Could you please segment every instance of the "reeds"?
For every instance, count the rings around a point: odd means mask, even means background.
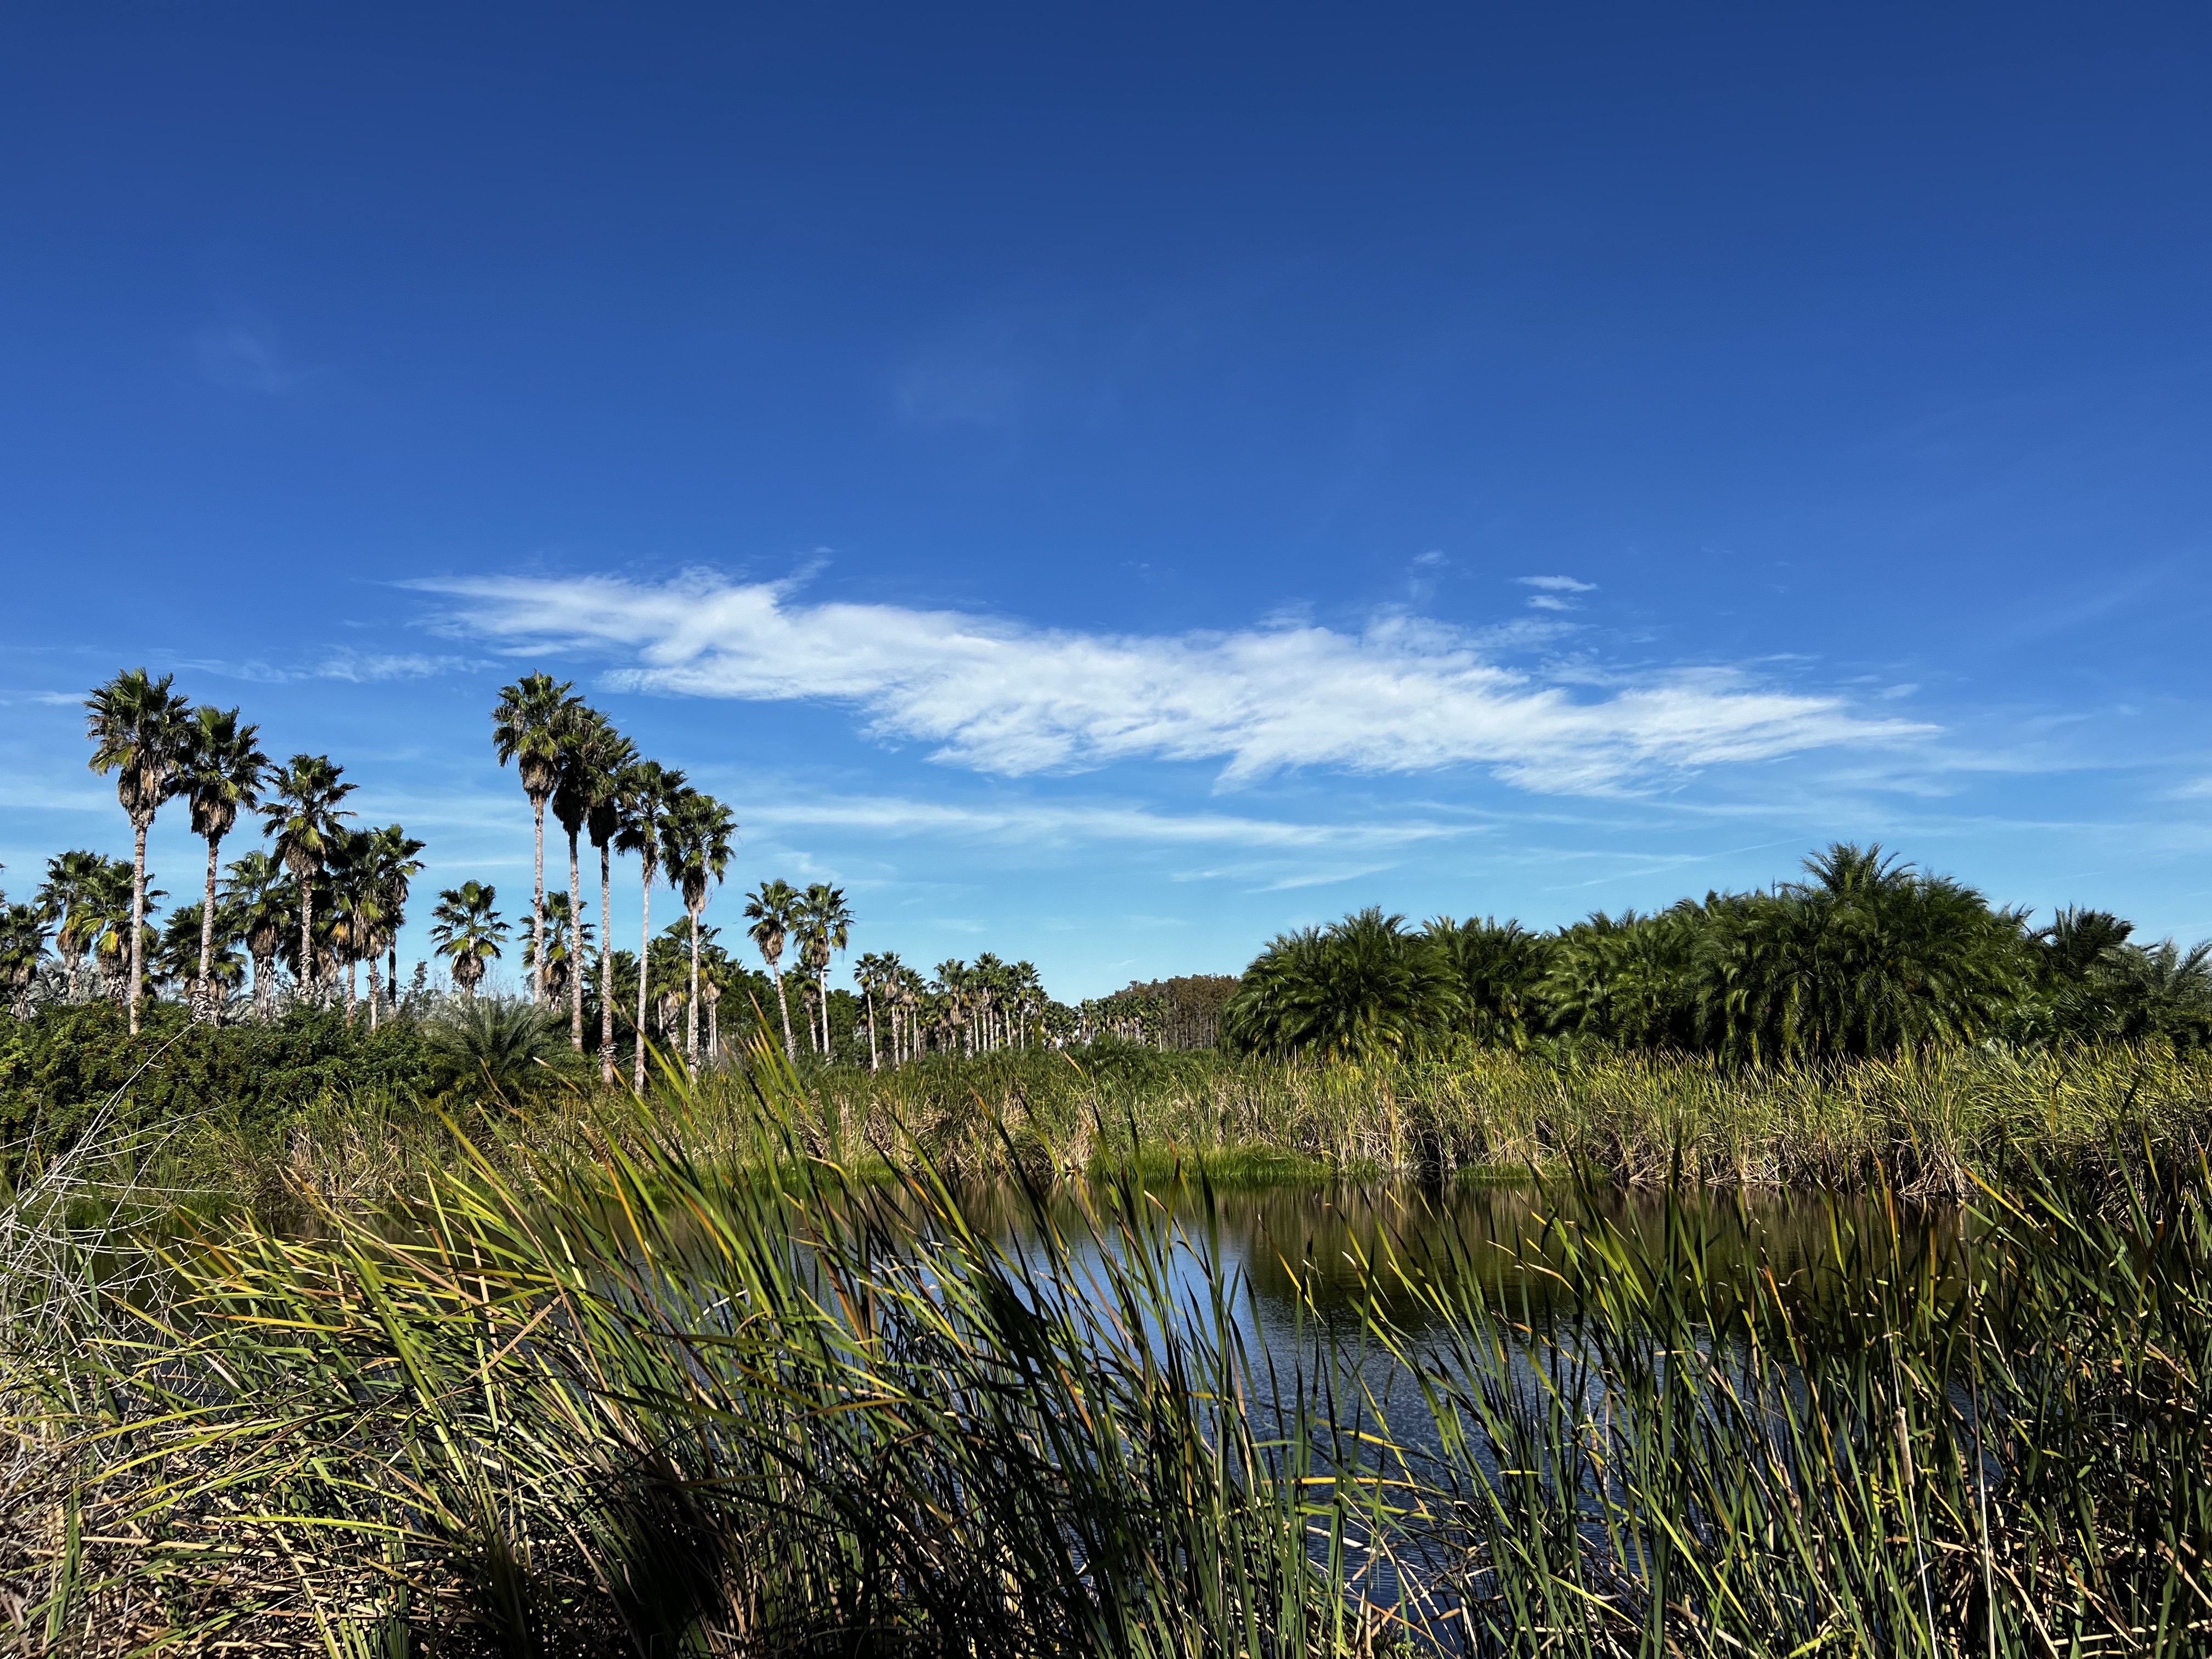
[[[2109,1176],[2147,1145],[2187,1162],[2212,1144],[2212,1057],[2160,1045],[2016,1053],[1994,1049],[1950,1050],[1826,1067],[1741,1068],[1704,1058],[1589,1051],[1544,1056],[1473,1048],[1433,1060],[1309,1064],[1129,1050],[1084,1060],[1037,1052],[927,1063],[884,1075],[825,1071],[808,1081],[818,1112],[858,1137],[902,1130],[927,1146],[941,1168],[1000,1168],[1010,1151],[1032,1169],[1109,1170],[1137,1158],[1202,1162],[1217,1176],[1299,1170],[1449,1177],[1461,1172],[1577,1166],[1615,1182],[1859,1188],[1884,1183],[1904,1195],[1963,1198],[1972,1189],[1968,1170]],[[741,1116],[750,1095],[733,1079],[726,1085]]]
[[[2211,1629],[2212,1468],[2203,1389],[2212,1341],[2204,1171],[2143,1153],[2089,1206],[2032,1176],[1978,1195],[1978,1217],[1940,1251],[1885,1207],[1873,1226],[1834,1206],[1823,1261],[1785,1273],[1722,1206],[1674,1205],[1656,1233],[1613,1225],[1571,1169],[1547,1187],[1521,1262],[1454,1261],[1417,1214],[1368,1254],[1352,1320],[1305,1312],[1264,1342],[1239,1274],[1210,1242],[1204,1188],[1188,1226],[1134,1179],[969,1203],[896,1122],[851,1123],[762,1047],[750,1056],[750,1111],[675,1083],[652,1105],[579,1114],[567,1148],[487,1154],[464,1133],[404,1215],[322,1202],[307,1232],[236,1221],[154,1245],[158,1279],[68,1268],[97,1292],[10,1332],[9,1382],[64,1468],[12,1571],[26,1651],[503,1655],[1366,1653],[1397,1644],[1483,1654],[2013,1654],[2202,1651]],[[1020,1124],[1001,1135],[1001,1167],[1022,1168]],[[1312,1270],[1283,1242],[1292,1284]]]

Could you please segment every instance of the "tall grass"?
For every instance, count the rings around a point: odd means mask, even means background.
[[[578,1114],[574,1144],[495,1153],[449,1129],[455,1152],[415,1204],[381,1216],[302,1192],[314,1229],[262,1227],[248,1215],[199,1235],[88,1240],[25,1221],[37,1249],[17,1254],[5,1379],[45,1471],[14,1506],[19,1535],[5,1564],[24,1651],[489,1655],[1371,1653],[1393,1644],[1482,1654],[2180,1653],[2212,1646],[2208,1171],[2139,1155],[2126,1179],[2077,1205],[2065,1183],[2023,1177],[1979,1194],[1960,1255],[1941,1257],[1889,1206],[1832,1206],[1817,1261],[1785,1263],[1726,1207],[1668,1202],[1663,1226],[1621,1226],[1572,1175],[1545,1188],[1522,1261],[1462,1260],[1418,1214],[1367,1248],[1348,1318],[1306,1295],[1303,1316],[1262,1343],[1244,1284],[1211,1242],[1202,1188],[1188,1225],[1134,1180],[975,1204],[941,1180],[913,1140],[868,1148],[764,1046],[753,1055],[750,1148],[728,1103],[673,1084],[653,1108]],[[1279,1266],[1295,1285],[1318,1275],[1294,1248]],[[70,1291],[33,1316],[41,1285]]]
[[[808,1084],[820,1116],[849,1138],[880,1139],[897,1129],[921,1140],[941,1167],[982,1171],[1014,1158],[1032,1170],[1101,1170],[1139,1154],[1203,1161],[1221,1172],[1297,1170],[1449,1176],[1462,1171],[1577,1165],[1614,1181],[1854,1188],[1883,1183],[1906,1195],[1961,1198],[1972,1190],[1968,1170],[2111,1173],[2148,1146],[2187,1161],[2212,1144],[2212,1057],[2160,1045],[2019,1053],[1972,1048],[1823,1067],[1735,1068],[1707,1059],[1589,1052],[1549,1057],[1474,1048],[1439,1060],[1302,1065],[1129,1049],[1095,1051],[1082,1060],[1042,1052],[930,1062],[879,1075],[825,1071]],[[739,1080],[716,1083],[741,1117],[750,1096]]]
[[[2033,1168],[2110,1182],[2151,1151],[2187,1162],[2212,1145],[2212,1058],[2160,1045],[2047,1051],[1958,1050],[1826,1067],[1731,1068],[1706,1059],[1580,1051],[1535,1055],[1479,1048],[1410,1062],[1299,1064],[1123,1046],[933,1059],[878,1075],[846,1068],[808,1071],[771,1115],[807,1146],[905,1147],[951,1177],[1058,1176],[1201,1168],[1218,1182],[1412,1175],[1431,1179],[1577,1166],[1617,1183],[1867,1188],[1879,1184],[1913,1197],[1965,1197],[1971,1170],[2013,1175]],[[556,1079],[535,1095],[477,1097],[463,1086],[429,1099],[376,1088],[326,1094],[278,1119],[243,1123],[216,1103],[126,1137],[135,1164],[103,1147],[104,1165],[121,1185],[185,1196],[204,1214],[252,1206],[266,1218],[303,1218],[299,1197],[372,1210],[422,1191],[422,1174],[471,1152],[526,1182],[559,1149],[583,1158],[623,1105]],[[700,1158],[750,1157],[763,1124],[754,1079],[734,1067],[708,1073],[684,1100],[682,1130]],[[1,1167],[33,1179],[46,1152],[18,1147]]]

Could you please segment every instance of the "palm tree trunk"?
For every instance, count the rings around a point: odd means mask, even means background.
[[[535,853],[532,925],[533,969],[532,1003],[542,1006],[545,1000],[544,893],[543,841],[544,832],[544,801],[533,799]]]
[[[612,998],[615,991],[612,978],[611,846],[603,842],[599,847],[602,879],[601,1019],[600,1041],[603,1086],[612,1087],[614,1079]]]
[[[373,1033],[379,1029],[380,965],[378,954],[373,953],[368,957],[369,1030]]]
[[[830,1050],[829,994],[826,968],[817,975],[817,987],[820,1005],[820,1040],[819,1051],[825,1060],[829,1058]]]
[[[574,935],[571,942],[569,981],[572,1048],[580,1054],[583,1048],[583,963],[581,938],[585,922],[578,893],[580,879],[577,835],[572,831],[568,836],[570,909]]]
[[[356,1021],[357,999],[357,959],[349,957],[346,963],[346,1021],[349,1029]]]
[[[719,1037],[719,996],[708,1000],[708,1049],[710,1064],[719,1065],[720,1057]]]
[[[880,1069],[877,1040],[876,1018],[872,988],[865,992],[870,1057],[870,1070],[872,1074]]]
[[[140,1029],[139,1000],[143,974],[143,933],[147,880],[146,866],[147,823],[136,823],[131,929],[129,956],[128,1024],[130,1034],[136,1036]]]
[[[687,1062],[690,1074],[696,1079],[698,1071],[698,999],[701,940],[698,910],[690,910],[690,992],[686,1013],[686,1036]]]
[[[644,862],[641,919],[641,948],[638,958],[638,986],[637,1011],[635,1036],[634,1089],[641,1095],[646,1083],[645,1055],[647,1025],[647,994],[650,933],[650,898],[654,872],[651,861]]]
[[[210,977],[218,866],[219,836],[208,837],[208,850],[198,977],[195,982],[193,1018],[215,1018]]]
[[[775,981],[779,1006],[787,1060],[795,1064],[795,1047],[785,990],[779,967],[771,962],[771,972]]]
[[[299,988],[303,996],[312,994],[315,981],[312,929],[313,902],[311,881],[302,876],[300,879],[301,911],[300,950]]]

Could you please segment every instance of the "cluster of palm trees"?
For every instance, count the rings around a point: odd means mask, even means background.
[[[1026,960],[1009,964],[988,951],[970,964],[957,958],[940,963],[927,981],[892,952],[865,954],[854,966],[865,1007],[871,1067],[903,1064],[931,1051],[979,1054],[1062,1038],[1069,1028],[1066,1008],[1045,995],[1036,969]]]
[[[266,1013],[273,1002],[275,963],[283,955],[301,993],[330,1003],[342,969],[349,1019],[359,1007],[359,965],[368,964],[370,1022],[386,997],[379,964],[389,961],[392,994],[397,995],[396,940],[422,846],[398,827],[352,828],[343,802],[354,788],[328,757],[299,754],[280,765],[259,749],[258,726],[243,721],[239,709],[192,704],[173,689],[173,676],[154,678],[143,668],[120,673],[90,693],[85,703],[93,770],[114,777],[118,801],[134,830],[133,857],[128,865],[83,850],[55,855],[33,902],[0,908],[0,972],[19,1012],[36,984],[50,935],[61,958],[64,996],[73,1002],[98,989],[122,1001],[135,1035],[145,994],[157,980],[178,986],[198,1021],[218,1021],[243,976],[240,944],[254,965],[254,1005]],[[181,799],[207,851],[204,892],[198,902],[180,908],[159,933],[149,922],[149,904],[166,896],[148,887],[147,838],[163,805]],[[257,814],[271,844],[222,866],[221,848],[244,814]]]
[[[124,1004],[136,1035],[145,994],[170,986],[203,1021],[217,1022],[238,1003],[251,963],[251,1009],[266,1018],[277,1011],[279,964],[290,975],[294,998],[331,1006],[342,990],[349,1023],[360,1005],[358,969],[366,963],[370,1026],[398,999],[398,938],[423,846],[398,826],[357,828],[345,803],[355,787],[325,755],[272,761],[239,709],[195,706],[143,668],[117,674],[85,702],[94,769],[112,775],[135,838],[130,862],[75,850],[55,857],[32,903],[0,906],[0,989],[20,1015],[42,981],[50,938],[59,957],[59,994],[71,1002],[102,994]],[[737,828],[730,811],[672,768],[641,757],[635,744],[565,683],[536,672],[501,689],[492,715],[495,756],[514,767],[533,812],[535,872],[522,963],[540,1019],[565,1008],[571,1046],[585,1050],[586,990],[594,991],[602,1079],[614,1080],[617,1006],[634,1011],[633,1085],[645,1085],[648,1030],[671,1036],[679,1018],[689,1067],[719,1050],[718,1000],[741,975],[702,919],[713,889],[726,878]],[[928,979],[890,953],[874,953],[855,965],[871,1067],[903,1064],[931,1051],[966,1053],[1150,1031],[1142,999],[1112,999],[1070,1009],[1047,998],[1033,964],[990,956],[941,963]],[[833,1054],[831,965],[850,945],[855,919],[842,887],[769,879],[745,896],[744,932],[768,970],[787,1056]],[[438,893],[431,939],[464,1000],[470,1002],[511,940],[493,885],[472,879]],[[146,839],[163,805],[180,799],[208,849],[203,896],[152,927]],[[637,952],[616,951],[609,927],[616,854],[637,856],[641,906]],[[568,843],[567,886],[548,890],[544,866],[548,811]],[[224,842],[245,816],[257,816],[270,843],[223,865]],[[656,938],[650,912],[656,879],[678,892],[686,916]],[[596,926],[583,888],[583,843],[599,854]]]
[[[2187,1046],[2212,1042],[2212,946],[2138,945],[2127,922],[2104,912],[2069,908],[2042,929],[1951,878],[1925,874],[1875,848],[1839,843],[1805,860],[1805,878],[1751,894],[1711,894],[1651,915],[1604,915],[1544,935],[1509,922],[1439,918],[1417,931],[1374,908],[1277,939],[1250,967],[1224,1012],[1224,1034],[1238,1047],[1273,1053],[1398,1054],[1461,1039],[1521,1048],[1544,1042],[1590,1040],[1620,1047],[1711,1053],[1741,1063],[1835,1060],[1995,1040],[2021,1043],[2166,1037]]]
[[[614,1078],[614,951],[605,919],[612,904],[612,855],[618,850],[639,856],[641,878],[641,956],[650,953],[651,896],[657,874],[680,894],[690,921],[690,964],[685,1036],[686,1063],[695,1073],[699,1067],[702,920],[711,890],[726,875],[738,826],[726,806],[690,784],[682,772],[644,758],[605,714],[588,707],[571,685],[540,672],[502,688],[493,716],[495,751],[501,767],[512,762],[533,811],[535,845],[532,905],[527,953],[532,1000],[542,1006],[568,1001],[572,1046],[584,1050],[585,954],[592,941],[582,893],[580,842],[587,837],[599,855],[601,926],[596,929],[601,1024],[599,1042],[604,1082]],[[441,895],[441,907],[456,906],[456,918],[441,920],[440,951],[455,965],[456,981],[471,993],[487,955],[496,956],[496,942],[483,927],[453,931],[470,907],[465,889]],[[565,906],[549,907],[544,876],[544,829],[548,806],[567,836],[569,873]],[[639,975],[632,1083],[641,1091],[646,1080],[647,975]],[[489,913],[492,891],[481,888],[481,902]],[[561,937],[548,934],[550,919]]]

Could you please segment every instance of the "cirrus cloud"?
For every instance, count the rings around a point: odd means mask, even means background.
[[[612,659],[612,683],[636,690],[752,701],[819,700],[853,705],[874,738],[933,744],[933,759],[1000,775],[1068,772],[1139,759],[1220,763],[1224,783],[1310,765],[1373,773],[1410,773],[1478,764],[1517,787],[1553,793],[1609,793],[1650,775],[1771,758],[1822,746],[1893,743],[1928,733],[1928,726],[1856,714],[1839,696],[1777,688],[1733,667],[1687,667],[1636,677],[1591,696],[1585,665],[1571,685],[1493,661],[1466,630],[1400,614],[1380,616],[1355,633],[1307,623],[1170,635],[1045,628],[971,612],[798,599],[799,580],[743,582],[696,571],[660,584],[603,577],[489,577],[419,580],[410,586],[459,600],[443,624],[517,652],[554,650]]]

